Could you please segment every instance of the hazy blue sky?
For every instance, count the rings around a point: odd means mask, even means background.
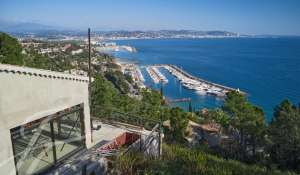
[[[7,20],[29,22],[34,22],[51,25],[73,28],[84,28],[91,27],[94,29],[111,30],[109,29],[142,30],[175,29],[216,30],[224,30],[249,34],[281,34],[300,35],[300,0],[0,0],[0,18]]]

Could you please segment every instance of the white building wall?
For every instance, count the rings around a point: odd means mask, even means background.
[[[57,112],[70,107],[80,104],[84,104],[84,115],[86,139],[86,145],[89,149],[92,145],[91,143],[90,118],[90,112],[88,100],[88,78],[41,70],[4,65],[0,64],[0,168],[1,174],[15,174],[15,168],[12,145],[10,134],[10,129]]]

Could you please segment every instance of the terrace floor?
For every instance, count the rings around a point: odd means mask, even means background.
[[[111,124],[99,122],[94,122],[102,127],[100,129],[92,131],[93,141],[93,147],[87,150],[86,149],[79,152],[74,155],[66,161],[62,163],[59,167],[57,167],[52,171],[48,173],[48,175],[61,174],[71,175],[75,174],[82,175],[82,169],[84,165],[88,165],[87,170],[87,174],[94,172],[101,174],[100,172],[104,172],[106,166],[106,161],[105,157],[110,154],[103,154],[99,152],[99,148],[110,143],[119,136],[125,133],[139,133],[145,135],[149,134],[150,131],[142,130],[138,127],[125,124],[117,123]]]

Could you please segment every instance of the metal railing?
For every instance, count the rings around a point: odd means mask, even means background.
[[[142,130],[142,128],[144,128],[150,132],[146,134],[141,132],[139,132],[140,138],[121,152],[120,151],[120,155],[123,155],[133,150],[139,151],[143,153],[146,153],[149,147],[154,145],[151,144],[156,140],[158,145],[157,148],[157,152],[159,156],[160,154],[161,139],[162,127],[162,122],[159,120],[155,120],[130,114],[125,113],[115,110],[110,115],[103,117],[93,117],[92,120],[95,121],[100,121],[100,122],[116,126],[121,126],[119,125],[125,126],[128,128],[132,127],[136,130]]]
[[[112,110],[112,112],[108,115],[96,117],[92,117],[92,120],[100,120],[103,122],[112,124],[117,123],[123,123],[133,125],[137,127],[142,127],[149,130],[153,130],[152,129],[156,124],[160,124],[162,122],[159,120],[157,120],[146,117],[142,117],[132,114],[130,114],[118,111],[119,110]]]

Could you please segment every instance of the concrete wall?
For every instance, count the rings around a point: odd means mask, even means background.
[[[27,68],[4,65],[0,64],[0,140],[0,168],[1,174],[15,174],[15,167],[13,155],[12,144],[10,136],[10,129],[29,122],[79,104],[84,104],[84,113],[86,140],[86,144],[89,149],[92,145],[91,144],[90,117],[90,111],[88,103],[88,79],[85,77],[74,76],[66,74]]]

